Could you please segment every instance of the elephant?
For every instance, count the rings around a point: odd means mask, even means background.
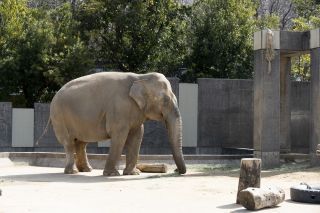
[[[64,171],[67,174],[74,174],[78,172],[89,172],[93,169],[89,164],[86,151],[86,147],[88,143],[111,139],[111,145],[103,173],[104,176],[118,176],[120,174],[116,167],[117,163],[121,156],[123,149],[125,149],[126,159],[126,165],[122,175],[138,175],[140,172],[136,167],[144,131],[144,127],[143,123],[147,120],[163,121],[167,129],[169,138],[170,145],[175,163],[179,174],[186,174],[186,167],[182,150],[182,122],[176,97],[172,91],[170,83],[165,76],[159,73],[152,73],[142,74],[118,72],[99,72],[74,79],[67,83],[55,94],[50,105],[50,118],[57,140],[63,145],[66,155],[66,165]]]

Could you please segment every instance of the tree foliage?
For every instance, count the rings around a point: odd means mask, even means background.
[[[295,7],[294,9],[297,15],[296,19],[293,19],[293,23],[292,30],[295,31],[305,31],[313,29],[320,27],[320,2],[313,0],[293,0]],[[296,56],[291,59],[292,63],[292,78],[301,81],[306,81],[310,80],[311,75],[310,70],[310,64],[311,62],[309,53],[304,55]]]
[[[176,1],[172,0],[157,1],[149,0],[140,1],[112,0],[102,1],[92,0],[86,2],[80,6],[79,19],[81,21],[84,32],[84,36],[92,42],[97,56],[97,60],[108,68],[124,71],[137,72],[145,72],[156,69],[161,69],[157,71],[165,72],[159,64],[159,62],[174,67],[182,61],[182,57],[185,53],[186,46],[183,42],[183,39],[178,38],[184,35],[183,28],[185,24],[183,21],[183,6]]]
[[[194,82],[199,77],[230,78],[251,78],[253,70],[253,32],[266,28],[302,31],[320,27],[320,8],[318,0],[291,0],[287,1],[271,0],[230,0],[226,1],[218,0],[165,0],[161,1],[147,0],[135,1],[121,0],[0,0],[0,101],[13,101],[15,106],[23,106],[32,107],[34,101],[49,101],[62,84],[72,79],[89,73],[94,68],[142,73],[154,71],[161,72],[168,76],[179,76],[183,81]],[[310,76],[310,59],[307,55],[291,59],[294,79],[308,80]]]
[[[0,99],[4,99],[13,101],[15,105],[22,106],[32,107],[34,102],[50,99],[55,91],[64,83],[69,80],[85,73],[86,65],[90,64],[87,59],[87,54],[85,47],[73,30],[76,24],[72,21],[68,4],[64,5],[59,9],[54,11],[37,9],[28,7],[26,1],[22,0],[3,0],[0,5],[1,22],[0,31]]]
[[[254,10],[253,4],[249,1],[242,1],[232,0],[228,1],[210,0],[204,0],[202,1],[196,1],[192,11],[191,36],[191,53],[189,61],[192,69],[196,73],[196,77],[234,78],[250,78],[252,75],[252,35],[254,31],[254,22],[253,18]]]

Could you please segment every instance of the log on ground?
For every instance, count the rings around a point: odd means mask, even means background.
[[[138,168],[141,172],[152,173],[167,173],[167,165],[165,164],[137,164],[137,170]]]
[[[284,201],[285,197],[285,191],[277,187],[271,186],[270,187],[256,188],[250,187],[240,192],[238,197],[239,201],[239,203],[249,210],[256,210],[264,208],[273,207],[279,204]]]

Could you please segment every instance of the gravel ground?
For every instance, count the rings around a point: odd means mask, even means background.
[[[174,174],[174,167],[169,165],[169,172],[165,174],[157,174],[143,173],[137,176],[104,177],[101,170],[94,170],[90,173],[81,173],[73,175],[65,175],[62,168],[38,167],[23,165],[8,166],[0,167],[0,188],[2,192],[0,199],[0,212],[10,213],[15,212],[21,213],[26,212],[110,212],[185,212],[248,212],[240,205],[235,204],[238,182],[239,169],[230,167],[206,165],[188,165],[188,174],[181,176]],[[262,171],[262,186],[273,185],[283,188],[286,193],[286,200],[277,207],[263,210],[258,212],[320,212],[320,204],[308,204],[292,202],[290,198],[289,187],[304,182],[311,184],[320,184],[320,168],[308,168],[307,164],[287,164],[278,169]]]

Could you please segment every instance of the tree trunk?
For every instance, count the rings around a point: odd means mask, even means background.
[[[317,145],[316,155],[319,156],[320,156],[320,144]]]
[[[238,199],[240,191],[241,191],[249,187],[253,187],[260,188],[260,183],[261,163],[261,159],[255,158],[243,158],[242,160],[241,158],[240,173],[238,188],[237,199],[236,203],[239,204],[239,199]]]
[[[256,210],[268,207],[273,207],[284,201],[285,197],[285,191],[277,187],[252,188],[251,187],[241,191],[238,196],[238,199],[241,205],[243,205],[246,209],[251,210]]]

